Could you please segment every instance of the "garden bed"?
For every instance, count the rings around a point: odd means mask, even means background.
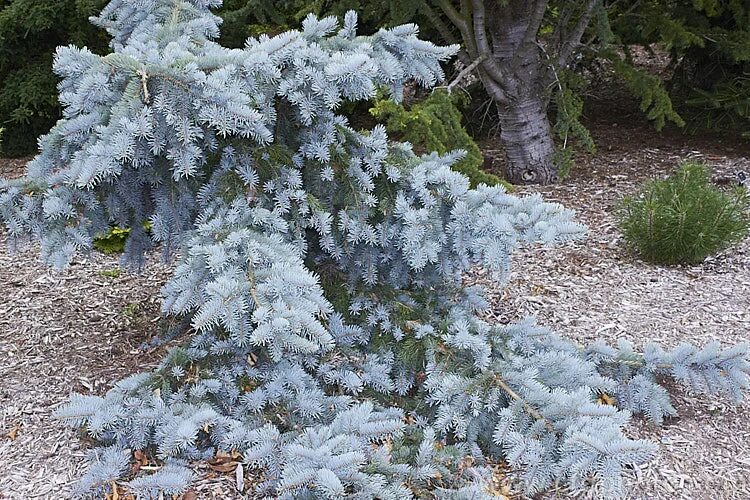
[[[697,143],[691,138],[673,134],[658,136],[648,129],[623,122],[620,126],[596,127],[599,153],[579,159],[580,167],[569,180],[558,186],[519,188],[520,194],[536,191],[579,212],[579,219],[590,226],[589,239],[557,249],[526,249],[516,253],[509,286],[493,295],[492,319],[505,323],[531,314],[563,335],[585,343],[600,338],[613,343],[625,338],[639,347],[651,340],[671,347],[683,341],[703,345],[715,339],[726,346],[750,339],[750,244],[748,240],[698,266],[666,268],[641,263],[623,250],[613,215],[618,200],[648,178],[667,175],[681,158],[705,159],[717,178],[731,178],[737,169],[750,170],[744,145],[710,138]],[[73,431],[64,429],[51,415],[72,391],[101,395],[116,381],[137,371],[147,370],[160,360],[167,346],[148,347],[159,326],[159,288],[169,275],[169,267],[151,260],[139,276],[117,271],[117,258],[100,255],[76,262],[62,274],[54,274],[40,264],[34,248],[12,256],[5,245],[0,245],[0,455],[5,463],[0,472],[0,498],[66,498],[76,477],[81,474],[87,446]],[[678,392],[675,401],[679,415],[658,429],[637,418],[629,430],[632,437],[647,437],[661,444],[656,460],[629,473],[628,482],[635,498],[687,498],[750,499],[750,405]],[[237,475],[213,470],[204,464],[195,466],[199,479],[194,488],[197,498],[232,498],[242,496],[236,491]],[[3,165],[5,176],[17,172],[17,163]],[[490,143],[484,150],[490,158],[501,155]],[[548,497],[571,497],[569,491],[551,491]],[[250,489],[251,471],[244,473],[243,488]],[[469,279],[486,280],[480,270]]]

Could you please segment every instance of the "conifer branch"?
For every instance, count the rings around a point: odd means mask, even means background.
[[[520,402],[526,411],[528,413],[535,419],[544,423],[547,429],[554,432],[554,427],[550,421],[548,420],[525,400],[512,389],[498,373],[493,376],[493,382],[505,392],[514,400]]]

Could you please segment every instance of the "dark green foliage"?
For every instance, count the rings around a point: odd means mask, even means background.
[[[750,83],[750,3],[745,0],[642,1],[630,0],[619,5],[610,15],[613,30],[620,38],[623,44],[661,44],[669,49],[672,57],[671,94],[674,101],[685,106],[683,113],[693,126],[723,129],[732,128],[750,134]]]
[[[59,118],[60,111],[56,97],[56,80],[50,69],[52,65],[52,58],[45,54],[38,61],[32,62],[27,66],[7,73],[2,81],[0,92],[0,119],[5,130],[0,141],[0,151],[4,154],[15,156],[29,153],[35,149],[37,137],[49,130],[50,126]]]
[[[710,90],[694,89],[691,96],[685,101],[688,105],[699,110],[693,117],[693,123],[707,128],[720,130],[731,129],[739,130],[744,137],[750,138],[750,73],[743,75],[715,84]]]
[[[653,123],[657,130],[662,130],[668,120],[681,127],[685,124],[683,118],[674,110],[672,101],[660,78],[637,68],[610,52],[610,57],[615,72],[622,80],[630,92],[640,100],[640,108]]]
[[[103,7],[105,0],[5,0],[0,2],[0,126],[4,131],[0,145],[0,154],[18,156],[34,152],[37,136],[47,131],[61,115],[57,99],[57,79],[52,72],[52,61],[55,48],[60,45],[74,44],[88,47],[95,52],[106,51],[107,40],[104,34],[89,23],[88,17]]]
[[[558,176],[562,179],[567,177],[574,164],[572,155],[576,145],[587,152],[591,153],[595,151],[595,146],[593,138],[588,130],[580,121],[583,114],[583,99],[581,94],[586,84],[585,79],[582,75],[569,71],[563,71],[557,74],[558,88],[553,97],[553,102],[555,114],[554,130],[557,141],[557,161],[560,167]]]
[[[61,110],[57,100],[57,78],[51,70],[55,47],[68,45],[85,46],[97,53],[106,53],[109,49],[106,35],[91,24],[87,18],[99,12],[108,0],[0,0],[0,131],[0,156],[21,156],[33,153],[37,146],[37,137],[48,131],[61,116]],[[304,17],[310,12],[318,14],[329,13],[341,14],[349,8],[356,8],[362,15],[361,23],[376,26],[395,24],[413,17],[416,3],[388,1],[376,2],[353,1],[261,0],[225,0],[224,5],[217,13],[224,19],[221,42],[226,46],[241,47],[247,38],[262,33],[274,34],[299,25]]]
[[[97,250],[106,254],[114,254],[123,252],[130,232],[129,228],[112,227],[109,232],[94,239],[93,247]]]
[[[676,21],[663,14],[662,9],[651,2],[636,2],[627,2],[623,5],[615,5],[598,16],[594,27],[599,43],[594,57],[598,61],[607,61],[614,74],[622,81],[629,92],[640,101],[640,108],[653,123],[658,131],[662,130],[668,121],[680,127],[686,123],[674,108],[673,102],[662,78],[636,66],[632,54],[632,45],[655,43],[657,27],[653,25],[655,18],[661,18],[660,25],[672,26]],[[671,38],[664,43],[671,43],[673,47],[681,46],[690,42],[669,31]]]
[[[248,37],[266,33],[273,35],[285,30],[291,22],[301,20],[307,12],[304,12],[305,3],[310,4],[314,2],[302,2],[293,0],[287,1],[245,0],[225,0],[222,9],[216,12],[223,18],[221,39],[222,45],[239,48],[243,46]]]
[[[412,105],[408,108],[389,99],[378,100],[370,111],[373,116],[385,125],[390,135],[404,141],[410,142],[416,150],[421,152],[436,151],[441,154],[460,149],[466,151],[466,156],[452,167],[469,178],[473,186],[483,183],[490,185],[504,184],[510,186],[496,176],[482,170],[483,158],[480,149],[461,123],[462,115],[457,106],[458,94],[450,94],[442,88],[434,91],[425,99]]]
[[[383,0],[224,0],[223,7],[216,12],[223,18],[221,41],[223,45],[233,47],[242,47],[247,38],[265,33],[271,35],[299,26],[306,15],[311,13],[318,16],[331,15],[342,16],[348,10],[358,11],[360,25],[367,31],[374,31],[378,28],[392,26],[415,21],[419,15],[421,1]]]
[[[650,262],[665,264],[688,264],[699,263],[708,256],[743,238],[750,226],[747,191],[742,187],[731,193],[725,193],[710,183],[707,167],[699,164],[684,164],[677,172],[665,180],[655,180],[648,183],[639,195],[623,200],[620,217],[620,227],[627,243],[643,259]]]

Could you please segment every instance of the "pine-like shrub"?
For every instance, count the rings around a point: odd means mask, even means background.
[[[416,151],[446,153],[456,150],[462,150],[466,152],[465,156],[454,164],[452,168],[468,177],[473,187],[483,183],[489,185],[503,184],[507,188],[512,187],[496,176],[483,170],[483,157],[477,144],[468,133],[462,123],[463,116],[457,105],[458,95],[453,95],[442,89],[437,89],[421,100],[408,107],[391,99],[379,99],[369,111],[375,118],[384,124],[389,134],[410,143]]]
[[[29,154],[36,150],[38,136],[47,132],[61,116],[61,109],[57,99],[57,84],[59,80],[51,70],[54,51],[57,46],[71,43],[86,47],[95,52],[107,51],[107,39],[104,33],[92,26],[87,18],[105,6],[106,0],[0,0],[0,125],[7,130],[0,139],[0,154],[15,156]]]
[[[649,344],[641,354],[626,343],[581,348],[528,321],[507,325],[490,324],[481,318],[489,306],[481,286],[464,286],[463,275],[473,266],[484,266],[499,286],[507,276],[511,251],[521,244],[563,242],[583,235],[568,210],[534,196],[511,197],[502,186],[470,188],[468,178],[450,169],[461,153],[416,155],[407,145],[390,142],[382,126],[358,132],[338,110],[344,101],[368,101],[382,88],[398,101],[407,79],[430,87],[443,77],[440,63],[456,51],[418,40],[416,25],[407,25],[357,37],[357,17],[349,12],[340,28],[336,19],[308,17],[300,30],[250,39],[242,50],[217,45],[219,19],[208,11],[218,0],[112,0],[95,21],[113,36],[113,54],[101,57],[76,47],[59,48],[55,63],[65,116],[46,137],[24,180],[0,182],[0,210],[12,245],[31,238],[40,241],[43,258],[63,267],[77,251],[89,251],[93,238],[112,224],[132,228],[122,258],[135,267],[157,242],[167,257],[179,248],[175,274],[164,288],[163,313],[185,323],[184,344],[172,350],[155,370],[123,379],[103,397],[74,395],[57,415],[92,436],[101,446],[91,452],[91,467],[80,483],[80,494],[101,498],[114,482],[145,499],[184,492],[192,477],[188,464],[221,453],[238,453],[247,472],[260,478],[254,494],[277,498],[492,498],[492,465],[502,458],[515,467],[528,493],[541,491],[559,480],[577,486],[595,476],[610,497],[622,492],[622,467],[649,459],[655,445],[626,437],[621,430],[633,411],[658,422],[676,412],[659,380],[672,378],[699,392],[741,397],[749,375],[748,346],[695,348],[685,345],[668,352]],[[135,456],[148,456],[155,468],[131,468]],[[605,392],[618,406],[598,403]]]
[[[627,244],[645,261],[663,264],[691,264],[701,262],[708,256],[743,238],[747,233],[750,223],[747,191],[741,187],[732,193],[726,193],[711,183],[707,168],[701,164],[686,163],[676,172],[665,180],[651,180],[638,195],[623,200],[620,217],[620,226]]]

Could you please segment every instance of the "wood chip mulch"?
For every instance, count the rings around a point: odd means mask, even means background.
[[[716,339],[726,346],[750,339],[750,242],[746,241],[697,266],[666,268],[643,263],[623,250],[613,214],[617,201],[647,178],[667,175],[682,157],[705,159],[718,175],[729,175],[739,167],[750,170],[746,153],[726,149],[634,141],[630,148],[597,136],[601,152],[589,160],[567,181],[557,186],[518,189],[522,193],[537,191],[578,211],[580,219],[591,227],[588,240],[552,249],[528,249],[517,252],[509,286],[494,295],[493,318],[505,322],[531,314],[560,333],[583,343],[599,338],[612,342],[625,338],[639,346],[654,340],[670,347],[684,341],[701,345]],[[34,249],[12,255],[0,244],[0,458],[0,499],[68,498],[73,482],[81,473],[87,444],[51,417],[54,410],[66,401],[70,392],[102,395],[114,382],[134,372],[148,370],[163,357],[165,347],[151,348],[147,343],[158,330],[159,288],[169,275],[169,267],[150,261],[142,274],[116,273],[116,258],[105,256],[76,261],[67,271],[55,274],[40,264]],[[637,418],[628,430],[632,436],[650,438],[661,444],[659,456],[649,464],[630,471],[627,479],[632,498],[682,499],[750,499],[750,405],[709,397],[698,397],[678,389],[674,404],[681,415],[658,429]],[[205,464],[196,464],[197,481],[190,498],[241,498],[237,484],[247,491],[252,471],[218,473]],[[561,489],[546,493],[547,498],[591,497],[596,491],[572,492]],[[479,270],[472,279],[485,280]]]
[[[726,347],[750,340],[750,238],[695,266],[668,267],[646,264],[624,250],[615,215],[618,203],[624,195],[633,194],[646,179],[666,177],[685,158],[708,164],[715,179],[732,179],[738,170],[750,171],[750,155],[745,145],[724,147],[719,140],[697,149],[693,137],[677,137],[677,144],[657,142],[645,136],[617,143],[617,135],[596,138],[601,150],[592,159],[581,158],[582,167],[561,185],[518,188],[519,193],[540,192],[548,201],[557,201],[577,211],[577,218],[590,228],[586,240],[551,249],[539,248],[525,249],[515,253],[509,285],[493,296],[493,316],[503,323],[531,315],[559,333],[584,345],[600,338],[612,344],[623,338],[640,347],[651,340],[670,348],[684,342],[701,346],[716,340]],[[695,395],[674,387],[674,404],[680,415],[658,428],[637,417],[628,431],[633,438],[648,438],[661,445],[657,459],[630,472],[627,483],[631,498],[745,500],[750,498],[750,402],[733,403],[725,398]],[[595,489],[574,493],[561,489],[548,493],[547,498],[593,498]],[[621,130],[623,136],[644,134],[641,130]],[[481,270],[474,276],[482,281]]]

